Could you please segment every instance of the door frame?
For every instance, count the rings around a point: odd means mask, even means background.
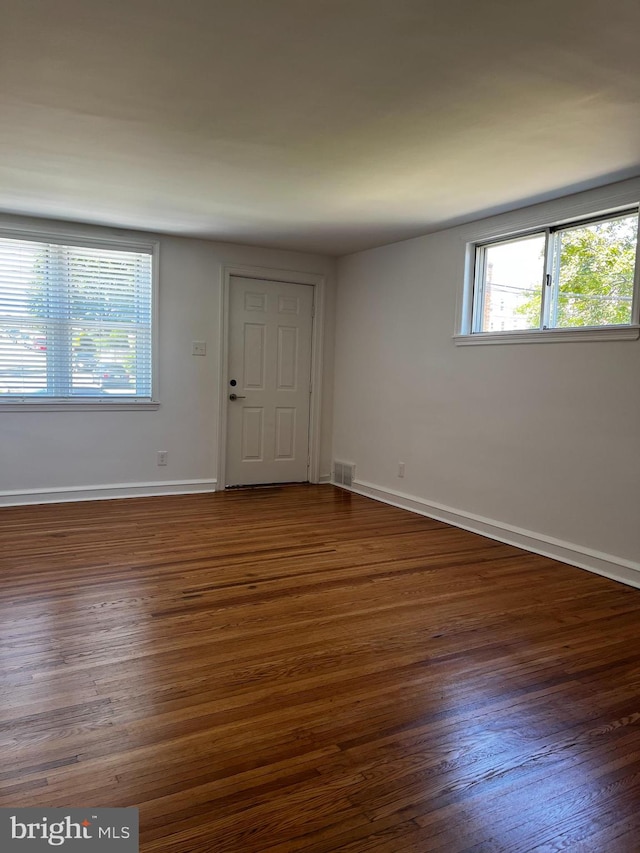
[[[242,265],[225,265],[222,269],[222,279],[220,291],[220,319],[219,338],[221,342],[218,401],[218,445],[217,490],[224,490],[226,486],[226,459],[227,443],[229,322],[231,278],[234,276],[312,286],[314,290],[311,351],[311,377],[308,480],[312,483],[320,483],[321,414],[324,319],[325,276],[301,271]]]

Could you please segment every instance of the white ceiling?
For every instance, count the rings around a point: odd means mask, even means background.
[[[640,173],[640,2],[634,0],[252,0],[0,0],[0,210],[264,245],[340,254],[424,233],[451,223]]]

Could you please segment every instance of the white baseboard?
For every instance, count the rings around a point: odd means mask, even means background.
[[[46,489],[35,489],[8,491],[0,491],[0,506],[9,506],[64,502],[100,500],[123,498],[215,492],[217,485],[217,479],[197,479],[195,480],[149,482],[65,487]]]
[[[519,548],[548,557],[635,587],[640,588],[640,563],[634,562],[568,542],[446,506],[390,489],[385,489],[367,482],[354,480],[353,486],[349,490],[385,503],[420,514]],[[335,484],[340,488],[346,487]]]
[[[318,482],[320,484],[332,484],[332,475],[330,474],[323,474],[325,475],[320,475]]]

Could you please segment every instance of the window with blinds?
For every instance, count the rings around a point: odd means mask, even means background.
[[[0,402],[88,400],[106,402],[119,398],[132,401],[152,400],[152,249],[138,248],[132,249],[93,244],[73,244],[0,236]]]

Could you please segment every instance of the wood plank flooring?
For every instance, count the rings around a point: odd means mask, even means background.
[[[637,853],[640,843],[640,591],[328,486],[301,486],[215,494],[0,509],[0,606],[2,685],[0,708],[0,806],[140,806],[142,853],[474,853],[530,851]]]

